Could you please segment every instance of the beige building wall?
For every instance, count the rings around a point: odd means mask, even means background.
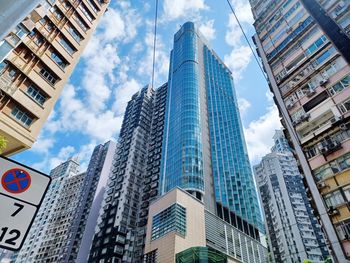
[[[6,54],[0,54],[0,134],[9,142],[3,154],[8,156],[30,148],[34,142],[58,99],[63,88],[74,69],[85,47],[96,28],[99,21],[107,8],[109,0],[58,0],[54,1],[48,1],[34,9],[4,40],[0,41],[0,45],[5,45],[10,51]]]
[[[204,208],[204,204],[188,193],[178,188],[176,188],[169,192],[156,201],[150,206],[147,228],[147,233],[145,247],[145,254],[158,248],[157,258],[157,262],[166,263],[174,263],[176,254],[191,247],[206,246],[205,225]],[[151,242],[152,230],[152,217],[175,203],[177,203],[186,208],[186,235],[182,236],[173,231]]]

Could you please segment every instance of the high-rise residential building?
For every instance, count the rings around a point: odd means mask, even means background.
[[[269,243],[270,252],[273,256],[275,262],[301,262],[309,258],[313,262],[322,262],[328,258],[329,254],[321,228],[314,214],[307,196],[305,187],[295,158],[282,131],[278,130],[274,136],[275,144],[272,149],[272,152],[263,157],[261,162],[254,167],[255,175],[265,214],[265,220]]]
[[[0,114],[0,136],[5,137],[8,142],[3,154],[10,155],[29,148],[35,141],[43,125],[48,117],[64,86],[72,72],[97,25],[99,20],[107,9],[108,0],[76,0],[72,1],[64,0],[45,0],[37,7],[2,40],[0,40],[0,103],[1,107]]]
[[[111,167],[116,145],[114,142],[110,141],[104,144],[96,146],[91,157],[87,171],[83,173],[78,173],[79,165],[76,159],[71,159],[63,163],[51,171],[52,182],[50,186],[47,194],[36,218],[30,233],[22,248],[16,257],[15,262],[59,262],[63,263],[86,262],[93,236],[98,214],[102,204],[102,199]],[[78,259],[78,251],[80,254],[81,259]]]
[[[174,37],[174,48],[171,53],[170,68],[168,83],[156,89],[146,86],[133,96],[127,107],[109,181],[90,253],[89,262],[174,262],[178,257],[181,262],[199,252],[207,257],[214,256],[222,262],[264,262],[266,258],[266,248],[262,245],[261,235],[263,228],[253,176],[251,172],[240,119],[231,73],[215,53],[192,22],[184,24]]]
[[[90,252],[89,262],[98,262],[103,259],[107,262],[142,262],[143,250],[149,203],[158,196],[159,175],[165,115],[165,107],[167,91],[167,83],[154,91],[149,85],[133,95],[127,106],[114,158],[113,166],[108,183],[93,242]]]
[[[116,148],[116,143],[112,141],[107,142],[107,143],[96,146],[92,154],[87,171],[87,177],[84,183],[81,191],[80,200],[81,206],[76,212],[81,214],[77,216],[81,219],[75,221],[75,225],[72,229],[71,233],[75,238],[70,240],[67,252],[70,256],[69,262],[86,263],[91,245],[100,209],[102,205],[103,198],[107,184],[108,179],[112,165],[114,153]]]
[[[290,140],[297,156],[314,206],[318,213],[318,217],[324,230],[333,254],[338,262],[349,262],[350,256],[350,209],[349,205],[350,197],[350,190],[349,186],[350,178],[350,139],[349,125],[350,107],[350,67],[348,57],[349,45],[343,47],[341,43],[349,43],[349,27],[350,22],[349,1],[335,0],[330,1],[320,0],[300,1],[296,0],[266,1],[250,0],[255,21],[256,34],[253,38],[268,78],[270,88],[274,95],[274,99],[279,109],[288,140]]]
[[[50,175],[52,179],[51,183],[29,233],[24,243],[22,248],[17,254],[13,262],[19,263],[39,262],[57,262],[58,256],[57,256],[62,244],[66,239],[67,231],[70,227],[71,221],[74,216],[74,211],[78,203],[78,189],[83,179],[84,174],[79,173],[79,164],[76,158],[71,158],[51,170]]]

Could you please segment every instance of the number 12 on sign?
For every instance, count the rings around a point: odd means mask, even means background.
[[[21,233],[19,230],[15,229],[13,229],[9,231],[8,230],[8,227],[2,227],[0,231],[0,242],[2,242],[5,237],[7,238],[3,241],[7,244],[12,245],[16,245],[16,240],[20,237]],[[7,234],[6,236],[7,233],[8,231],[8,236]],[[9,237],[6,237],[7,236]]]
[[[0,214],[0,247],[7,249],[15,250],[19,250],[26,236],[29,231],[29,227],[38,207],[13,199],[0,194],[1,213]]]

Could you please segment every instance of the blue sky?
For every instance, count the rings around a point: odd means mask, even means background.
[[[154,1],[140,0],[127,1],[121,0],[112,0],[108,10],[101,20],[97,30],[90,41],[55,107],[36,142],[31,149],[15,156],[14,159],[45,172],[58,165],[69,157],[79,155],[81,162],[82,170],[86,168],[93,149],[97,144],[113,139],[117,139],[127,101],[139,89],[150,82],[152,72]],[[194,21],[216,52],[233,72],[249,154],[252,164],[257,163],[262,156],[267,153],[272,145],[272,138],[274,130],[280,127],[278,113],[268,92],[267,83],[259,69],[225,0],[159,0],[159,16],[156,60],[155,87],[167,81],[169,54],[172,47],[173,35],[185,21]],[[253,19],[248,0],[232,0],[233,6],[249,38],[254,34]]]

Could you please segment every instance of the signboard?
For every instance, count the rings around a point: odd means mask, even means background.
[[[33,222],[36,214],[41,204],[50,183],[51,179],[49,176],[9,159],[0,156],[0,248],[17,251],[21,248]]]

